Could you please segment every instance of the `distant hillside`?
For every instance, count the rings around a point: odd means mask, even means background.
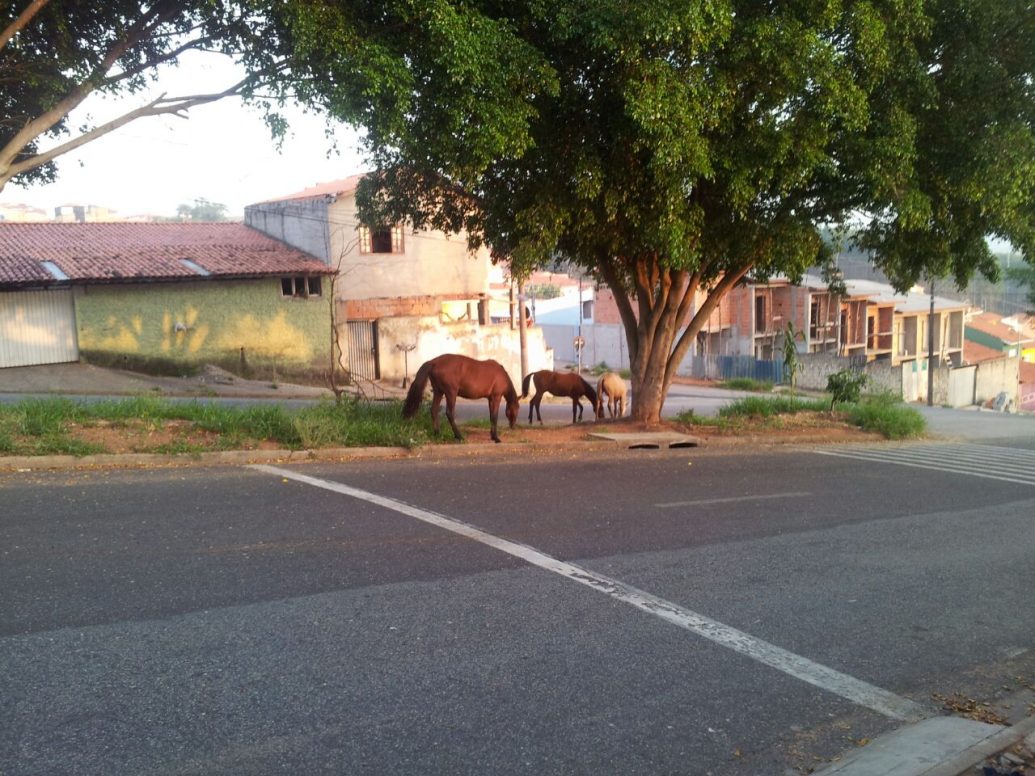
[[[1027,291],[1024,287],[1010,281],[1001,281],[996,284],[991,283],[982,276],[977,274],[971,281],[967,289],[957,290],[951,281],[936,284],[936,292],[938,296],[965,301],[985,310],[1005,315],[1026,311],[1031,307],[1026,301]],[[889,282],[885,274],[875,267],[871,261],[868,253],[853,247],[844,247],[838,254],[837,265],[844,274],[845,279],[854,280],[870,280],[885,283]],[[1002,267],[1007,267],[1010,261],[1016,262],[1020,260],[1015,254],[1012,258],[1006,254],[997,254]],[[826,236],[829,245],[833,245],[833,241],[828,232]]]

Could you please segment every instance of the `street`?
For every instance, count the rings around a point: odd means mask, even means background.
[[[909,719],[942,713],[932,695],[986,697],[1035,678],[1035,613],[1029,599],[1035,580],[1035,453],[1030,436],[983,445],[959,442],[805,449],[759,454],[660,451],[535,460],[502,457],[268,467],[0,474],[0,628],[0,773],[15,774],[621,773],[802,774]]]

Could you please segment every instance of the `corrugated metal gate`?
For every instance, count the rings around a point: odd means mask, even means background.
[[[348,333],[348,343],[349,371],[353,377],[369,380],[380,380],[377,321],[347,321]]]
[[[79,356],[73,295],[69,288],[43,291],[0,292],[0,367],[10,367],[78,361]]]

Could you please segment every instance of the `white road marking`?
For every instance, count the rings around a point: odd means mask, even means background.
[[[498,537],[466,523],[390,498],[332,481],[312,477],[289,470],[267,465],[252,465],[253,469],[359,499],[414,518],[481,543],[590,588],[792,676],[812,685],[896,720],[915,721],[932,715],[922,705],[815,662],[717,621],[614,579],[552,557],[529,546]]]
[[[659,508],[666,508],[715,504],[772,499],[806,497],[812,495],[810,492],[786,492],[780,493],[705,499],[660,503],[654,505]]]
[[[818,449],[812,452],[822,455],[870,461],[977,477],[1018,484],[1035,485],[1035,451],[979,445],[919,445],[874,448],[870,447],[850,447]]]

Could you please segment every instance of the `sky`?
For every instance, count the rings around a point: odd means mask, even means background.
[[[58,178],[54,184],[22,187],[9,183],[0,194],[0,203],[33,205],[52,213],[54,207],[67,204],[89,204],[115,209],[120,216],[143,214],[175,216],[177,206],[204,199],[226,205],[230,216],[242,216],[244,205],[290,194],[320,182],[333,180],[370,169],[364,161],[356,131],[342,124],[333,128],[339,152],[328,157],[331,143],[325,135],[325,120],[293,106],[285,110],[291,128],[279,153],[258,110],[244,106],[238,98],[228,98],[189,110],[186,119],[171,116],[143,117],[58,158]],[[147,92],[114,100],[91,96],[70,116],[69,127],[79,127],[85,120],[98,124],[140,106],[161,93],[177,96],[216,92],[242,79],[243,71],[222,55],[188,52],[177,67],[164,69],[157,84]]]

